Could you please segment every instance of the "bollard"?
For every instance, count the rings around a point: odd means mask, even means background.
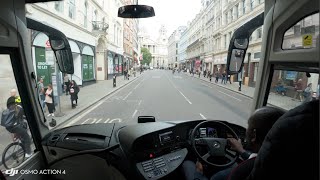
[[[116,75],[114,75],[113,78],[113,87],[116,87]]]

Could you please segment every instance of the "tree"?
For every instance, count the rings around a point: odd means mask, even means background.
[[[151,62],[152,56],[148,49],[146,48],[141,48],[141,53],[143,54],[143,58],[142,62],[143,66],[145,64],[149,65]]]

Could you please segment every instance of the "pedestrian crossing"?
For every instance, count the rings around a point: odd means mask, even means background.
[[[91,124],[106,123],[121,123],[122,121],[122,119],[120,118],[87,118],[86,120],[81,123],[82,124]]]

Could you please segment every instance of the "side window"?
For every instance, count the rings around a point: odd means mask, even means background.
[[[13,168],[18,166],[32,155],[35,149],[32,139],[30,131],[28,127],[27,120],[24,114],[23,108],[21,103],[22,99],[20,98],[12,68],[10,56],[6,54],[1,54],[0,57],[1,64],[0,69],[0,109],[1,113],[0,120],[1,118],[0,134],[0,155],[1,153],[0,162],[0,169],[3,170]]]
[[[305,72],[292,71],[282,70],[275,70],[273,76],[268,100],[268,104],[280,107],[287,110],[291,109],[303,103],[308,102],[314,99],[319,99],[319,74],[315,73],[310,73],[311,77],[307,77]]]
[[[317,13],[306,17],[287,30],[284,35],[283,40],[282,49],[290,49],[309,48],[315,48],[316,46],[316,39],[318,35],[319,37],[319,13]]]

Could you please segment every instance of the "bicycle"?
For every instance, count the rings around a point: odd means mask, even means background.
[[[11,133],[12,138],[13,142],[8,145],[4,150],[2,156],[2,163],[6,169],[9,169],[14,168],[18,166],[24,162],[25,158],[25,150],[23,146],[21,141],[21,137],[17,134],[15,133]],[[23,126],[26,130],[27,128],[27,123],[25,122]]]

